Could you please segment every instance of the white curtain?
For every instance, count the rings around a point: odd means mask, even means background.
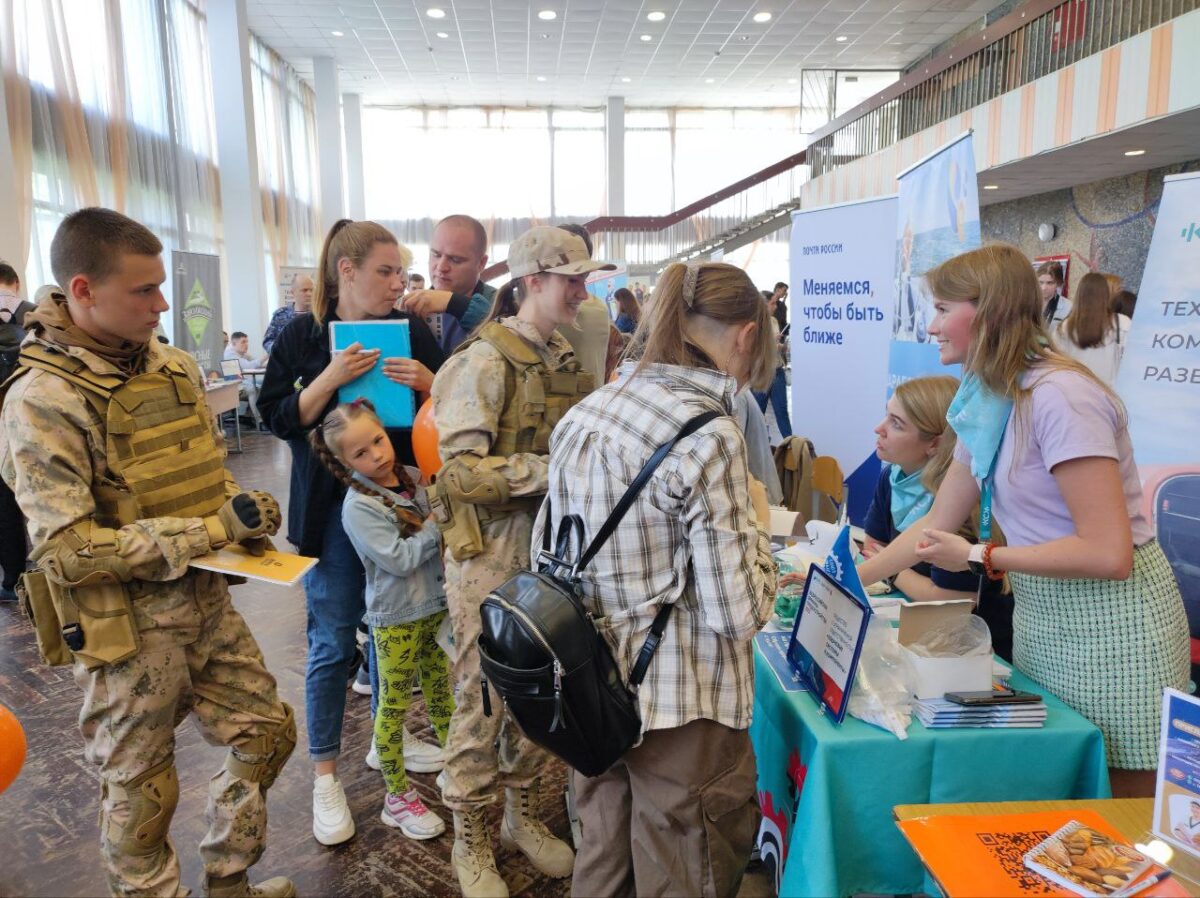
[[[322,240],[317,202],[319,173],[316,142],[315,94],[281,57],[258,39],[251,36],[254,112],[265,243],[268,288],[277,291],[280,280],[280,269],[286,266],[315,265]],[[275,295],[276,303],[283,297]]]
[[[220,248],[219,203],[211,90],[208,74],[204,10],[195,0],[6,0],[0,43],[18,179],[19,220],[29,223],[27,259],[20,260],[30,291],[54,279],[49,267],[49,245],[56,227],[66,214],[88,205],[104,205],[127,214],[151,228],[169,249],[215,252]]]

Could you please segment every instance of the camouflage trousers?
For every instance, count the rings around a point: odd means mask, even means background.
[[[480,606],[489,591],[529,564],[533,516],[520,512],[484,527],[484,553],[460,563],[446,556],[447,599],[457,655],[451,671],[459,689],[450,722],[446,754],[444,802],[451,810],[463,811],[494,802],[496,785],[511,788],[526,788],[538,778],[550,757],[544,750],[524,737],[516,723],[509,718],[499,694],[489,687],[492,716],[483,712],[479,656],[476,641],[481,631]]]
[[[142,650],[129,660],[89,671],[77,662],[73,676],[85,695],[79,721],[88,759],[100,768],[103,791],[100,817],[101,855],[113,896],[170,896],[181,894],[179,861],[169,836],[150,853],[125,851],[120,844],[132,817],[124,786],[157,766],[174,762],[175,729],[191,712],[206,742],[230,747],[235,757],[251,765],[266,763],[272,755],[240,750],[241,745],[262,750],[263,736],[274,737],[287,712],[277,695],[275,678],[266,670],[260,649],[240,614],[233,608],[223,578],[214,575],[195,578],[196,588],[189,601],[180,602],[177,583],[160,599],[144,588],[148,595],[134,597]],[[210,780],[207,808],[208,831],[199,848],[207,874],[214,877],[241,873],[261,858],[265,845],[267,814],[264,791],[257,782],[243,779],[223,768]]]

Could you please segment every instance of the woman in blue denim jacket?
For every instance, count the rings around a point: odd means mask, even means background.
[[[444,747],[453,706],[448,659],[435,640],[447,613],[438,529],[430,518],[426,492],[414,479],[420,473],[397,463],[391,442],[369,401],[361,399],[335,407],[311,436],[315,454],[347,488],[342,510],[343,528],[364,565],[366,617],[376,649],[380,692],[374,732],[375,746],[388,789],[380,819],[412,839],[430,839],[444,832],[444,822],[425,806],[408,782],[403,759],[403,725],[415,680],[419,675],[433,729]]]

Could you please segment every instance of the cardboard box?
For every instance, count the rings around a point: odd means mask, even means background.
[[[906,647],[930,629],[947,620],[970,615],[974,603],[969,600],[907,602],[900,607],[898,639],[902,652],[910,661],[917,676],[916,695],[918,699],[941,698],[946,692],[985,691],[992,688],[992,654],[955,658],[928,658],[914,653]]]

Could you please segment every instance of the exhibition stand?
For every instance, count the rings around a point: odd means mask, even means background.
[[[1015,670],[1009,678],[1013,688],[1041,693],[1049,710],[1044,727],[1035,729],[927,729],[914,719],[903,742],[887,731],[848,716],[840,726],[833,724],[807,692],[786,690],[756,645],[756,694],[751,736],[758,763],[758,795],[763,818],[758,847],[764,863],[776,869],[780,896],[846,896],[859,893],[904,894],[920,892],[925,881],[922,865],[892,821],[894,806],[936,802],[991,802],[1042,799],[1108,798],[1110,792],[1103,740],[1099,729]]]

